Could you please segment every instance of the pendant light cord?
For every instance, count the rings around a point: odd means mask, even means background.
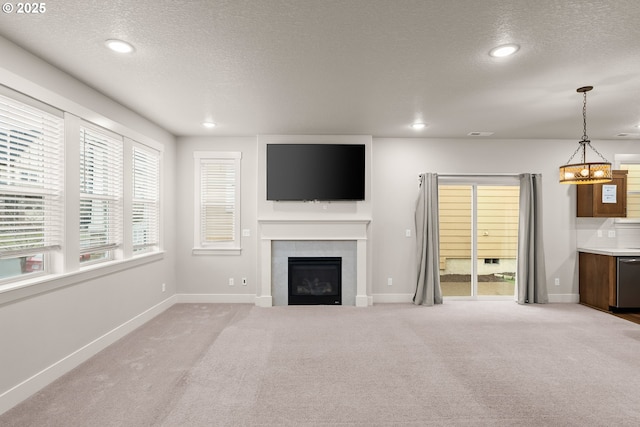
[[[609,161],[591,145],[591,141],[588,139],[587,130],[586,112],[587,104],[587,92],[592,88],[588,87],[580,89],[587,89],[585,90],[577,90],[583,93],[583,107],[582,111],[583,115],[583,133],[582,140],[578,142],[580,145],[574,152],[570,157],[566,164],[570,164],[572,160],[578,152],[578,151],[582,150],[582,163],[586,163],[586,147],[587,145],[602,159],[606,162]]]
[[[587,134],[586,110],[587,104],[587,91],[583,92],[583,132],[582,141],[589,142]]]

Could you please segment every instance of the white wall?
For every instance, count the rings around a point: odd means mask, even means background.
[[[375,138],[373,142],[373,248],[373,285],[374,301],[384,299],[378,297],[382,294],[405,294],[414,292],[414,239],[405,237],[405,229],[415,230],[413,214],[418,188],[417,174],[424,172],[451,173],[541,173],[543,177],[543,201],[545,256],[548,288],[551,301],[576,301],[578,296],[577,260],[576,253],[576,205],[575,186],[558,184],[558,168],[576,148],[576,141],[560,140],[499,140],[477,139],[396,139]],[[615,153],[638,153],[640,149],[636,141],[605,141],[593,143],[604,156],[612,161]],[[387,277],[393,277],[393,286],[387,286]],[[553,278],[559,278],[561,286],[555,286]],[[618,229],[618,235],[626,232]]]
[[[106,344],[168,306],[169,297],[175,293],[175,192],[175,138],[159,127],[0,37],[0,84],[6,86],[143,143],[153,142],[164,146],[163,230],[165,253],[158,260],[141,265],[129,262],[126,269],[117,269],[108,275],[84,274],[71,275],[47,283],[44,287],[50,287],[51,291],[37,293],[18,291],[1,292],[0,300],[0,413],[12,406],[92,354]],[[162,282],[166,284],[166,293],[161,291]]]
[[[182,137],[177,141],[164,130],[0,37],[0,83],[141,142],[156,141],[164,146],[164,257],[160,260],[103,276],[70,283],[55,283],[57,290],[0,303],[0,413],[98,349],[93,343],[109,332],[115,338],[119,327],[141,322],[167,305],[168,297],[175,294],[211,296],[211,300],[254,302],[257,282],[257,234],[258,204],[263,203],[263,212],[280,215],[259,197],[264,177],[259,174],[257,137]],[[575,215],[575,188],[558,184],[558,167],[576,149],[576,141],[559,140],[411,139],[374,138],[372,144],[370,199],[360,206],[373,218],[370,238],[371,290],[383,300],[413,294],[414,239],[405,237],[405,229],[413,229],[413,216],[418,174],[422,172],[457,173],[510,173],[531,172],[543,174],[546,261],[549,291],[554,300],[572,299],[577,293],[576,228],[588,240],[600,223],[577,227]],[[249,230],[250,236],[242,238],[242,253],[238,256],[194,256],[191,252],[193,245],[193,154],[195,150],[242,151],[242,228]],[[593,142],[609,160],[616,153],[640,154],[637,141],[616,141]],[[240,285],[241,276],[249,279],[246,288]],[[228,277],[235,277],[235,288],[228,285]],[[341,205],[335,205],[336,215],[342,215]],[[161,283],[167,283],[167,292],[161,293]],[[387,286],[387,277],[393,277],[393,286]],[[302,208],[311,211],[319,207],[310,205]],[[560,278],[560,286],[555,287],[552,280]]]
[[[576,221],[575,186],[558,184],[558,168],[576,148],[577,140],[536,140],[373,138],[371,149],[370,205],[364,210],[373,217],[370,232],[370,290],[376,302],[407,301],[414,291],[415,270],[414,253],[414,206],[418,189],[418,174],[424,172],[477,174],[490,173],[516,174],[527,172],[543,174],[543,206],[547,283],[551,301],[562,302],[576,302],[578,297],[577,260],[576,254],[577,234],[588,237],[595,233],[593,221],[600,227],[614,227],[611,220],[598,220]],[[345,213],[343,208],[336,206],[336,212],[323,212],[321,205],[293,206],[285,213],[264,200],[264,167],[259,164],[260,146],[253,137],[241,138],[200,137],[179,139],[178,158],[178,201],[181,208],[178,215],[181,232],[178,241],[178,272],[181,279],[178,292],[186,294],[218,294],[212,300],[237,300],[236,294],[255,294],[257,251],[256,229],[258,216],[282,218],[286,214],[293,218],[323,215],[360,215],[357,208]],[[239,256],[191,256],[193,216],[193,153],[197,150],[238,150],[243,152],[242,195],[242,228],[250,228],[252,237],[243,239],[243,254]],[[593,142],[606,158],[613,159],[615,153],[640,153],[638,142],[627,140]],[[228,287],[228,278],[250,277],[248,289]],[[616,242],[627,242],[635,231],[618,227]],[[411,229],[412,236],[408,239],[404,232]],[[393,286],[388,286],[387,278],[393,278]],[[616,245],[605,240],[602,245]],[[555,285],[555,278],[559,278],[560,286]]]
[[[179,207],[177,214],[177,274],[179,278],[177,293],[182,294],[191,294],[192,298],[182,297],[182,301],[241,302],[253,303],[255,299],[257,280],[257,223],[256,196],[257,180],[256,137],[179,137],[177,147],[177,167],[178,171],[176,200]],[[241,229],[249,230],[250,236],[241,238],[241,255],[191,255],[194,244],[194,160],[193,151],[238,151],[242,153],[241,166]],[[247,277],[247,286],[242,286],[240,282],[243,277]],[[228,286],[228,278],[234,278],[234,286]]]

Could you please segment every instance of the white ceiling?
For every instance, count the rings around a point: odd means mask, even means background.
[[[335,134],[365,134],[377,137],[465,137],[471,131],[494,132],[492,138],[565,138],[579,140],[582,135],[582,96],[574,90],[587,84],[596,87],[588,95],[587,120],[590,139],[614,139],[620,133],[640,134],[640,23],[640,1],[632,0],[198,0],[59,0],[46,2],[46,12],[39,15],[0,14],[0,34],[142,115],[176,135]],[[117,37],[135,45],[136,53],[122,56],[105,49],[104,40]],[[518,43],[521,51],[506,60],[488,57],[488,50],[501,43]],[[430,126],[419,132],[408,127],[413,121],[424,121]],[[213,131],[200,126],[205,119],[219,124]]]

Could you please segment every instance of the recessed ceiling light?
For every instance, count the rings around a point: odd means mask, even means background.
[[[477,131],[473,131],[466,134],[469,136],[490,136],[494,134],[494,132],[485,132]]]
[[[114,39],[110,39],[105,41],[105,45],[110,49],[115,52],[120,53],[131,53],[135,50],[133,46],[129,43],[121,40]]]
[[[212,122],[203,122],[202,125],[203,127],[211,129],[216,127],[216,124]]]
[[[419,123],[415,123],[411,124],[411,127],[416,130],[424,129],[426,126],[426,124],[425,123],[417,122]]]
[[[499,58],[509,56],[515,53],[519,50],[519,46],[516,44],[504,44],[506,45],[501,45],[494,48],[489,52],[490,56]]]

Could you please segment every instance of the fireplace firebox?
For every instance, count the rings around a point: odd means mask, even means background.
[[[288,305],[342,305],[342,296],[341,283],[342,261],[341,257],[288,257]]]

